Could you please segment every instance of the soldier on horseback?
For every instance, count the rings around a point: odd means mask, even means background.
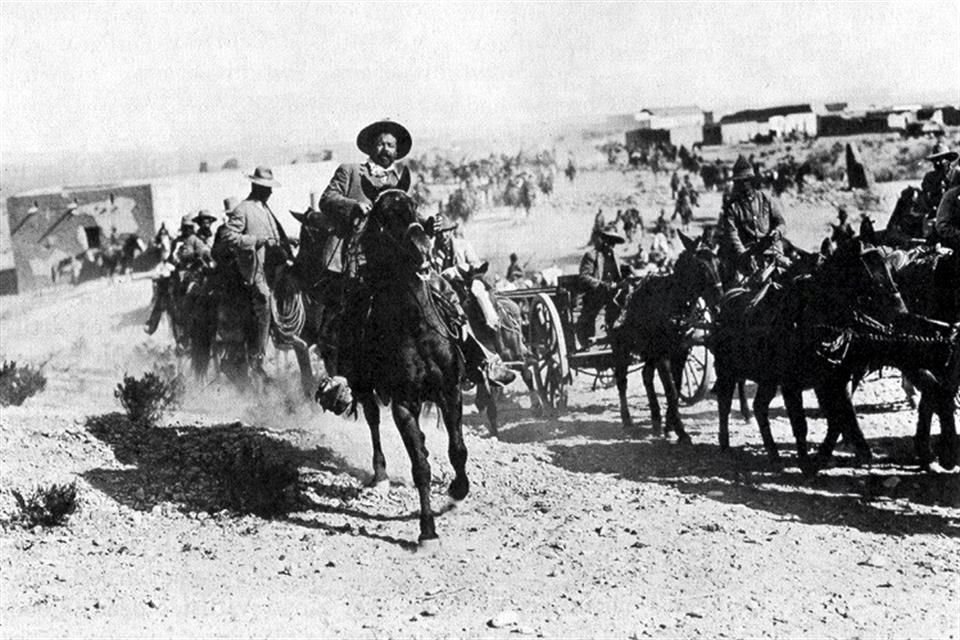
[[[943,143],[937,143],[931,155],[925,159],[933,164],[933,168],[925,174],[922,180],[917,205],[918,210],[928,218],[932,218],[936,215],[941,199],[948,187],[948,182],[951,166],[960,156],[957,152],[947,150]]]
[[[596,321],[600,311],[604,309],[606,326],[612,327],[619,314],[619,307],[614,300],[622,278],[621,271],[614,253],[614,246],[625,242],[624,238],[615,232],[615,228],[609,227],[598,232],[594,248],[583,255],[580,265],[579,274],[579,283],[584,292],[582,307],[576,330],[576,336],[582,347],[586,347],[596,331]]]
[[[218,235],[224,249],[231,254],[244,286],[252,322],[248,327],[246,337],[247,357],[252,370],[264,378],[263,364],[269,335],[271,320],[270,302],[277,269],[292,257],[288,238],[267,203],[274,188],[281,185],[274,178],[271,168],[260,166],[248,177],[252,182],[251,193],[231,212]]]
[[[357,136],[357,147],[369,157],[361,164],[341,164],[320,198],[319,211],[308,211],[304,217],[305,223],[323,230],[323,272],[320,277],[326,284],[327,304],[337,304],[333,299],[339,294],[344,318],[351,322],[351,333],[342,332],[340,341],[355,345],[362,331],[361,320],[369,303],[369,293],[363,283],[378,275],[368,273],[360,242],[373,203],[363,189],[364,182],[377,191],[389,189],[409,190],[409,172],[394,163],[407,155],[412,147],[412,137],[405,127],[389,120],[380,120],[364,128]],[[483,371],[483,379],[497,385],[508,384],[516,376],[499,362],[498,358],[486,350],[464,330],[461,336],[461,347],[467,360],[469,370]],[[341,381],[331,377],[328,372],[321,372],[316,398],[323,404],[339,404]],[[426,231],[432,235],[436,229],[436,221],[432,218],[425,222]],[[340,367],[349,366],[345,349],[340,354]],[[463,316],[462,311],[453,310],[453,314]]]
[[[735,163],[732,177],[733,185],[729,198],[725,199],[720,220],[720,255],[723,266],[725,287],[735,281],[738,274],[749,275],[758,269],[759,251],[769,252],[774,257],[782,256],[782,241],[785,228],[785,222],[779,204],[754,187],[756,175],[748,160],[741,155]]]

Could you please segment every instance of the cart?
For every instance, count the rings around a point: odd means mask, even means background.
[[[556,411],[566,410],[568,391],[574,372],[594,376],[594,386],[612,378],[613,354],[606,336],[601,336],[586,346],[578,347],[574,336],[580,311],[576,302],[579,288],[576,275],[566,275],[559,278],[557,286],[501,291],[498,295],[513,300],[522,310],[524,339],[532,355],[529,362],[506,362],[509,367],[517,369],[532,364],[535,384],[545,405]],[[705,398],[709,391],[713,372],[712,355],[707,346],[706,339],[712,319],[708,307],[699,299],[683,323],[687,351],[683,366],[676,374],[680,399],[686,405],[691,405]]]

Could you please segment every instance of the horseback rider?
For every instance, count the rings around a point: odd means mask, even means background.
[[[584,254],[580,264],[578,283],[584,292],[581,311],[576,328],[576,336],[581,346],[586,347],[595,333],[596,320],[601,310],[605,312],[605,322],[608,327],[612,327],[621,310],[614,300],[622,279],[622,274],[614,252],[614,247],[625,242],[624,238],[616,233],[614,228],[608,227],[598,232],[594,248]]]
[[[955,257],[960,256],[960,168],[955,167],[952,171],[948,188],[941,199],[936,217],[935,226],[937,238],[945,246],[953,250]]]
[[[233,265],[242,279],[253,321],[246,336],[247,354],[251,370],[264,377],[263,365],[269,334],[271,319],[270,301],[277,269],[291,258],[290,243],[282,227],[267,204],[273,189],[280,186],[269,167],[258,166],[252,174],[247,175],[252,184],[250,194],[230,212],[218,235],[220,240],[233,257]]]
[[[933,153],[925,158],[925,159],[933,164],[933,168],[925,174],[922,180],[917,205],[918,210],[927,218],[931,218],[936,215],[941,199],[948,188],[947,184],[951,166],[960,156],[957,152],[947,150],[942,142],[938,142],[933,149]]]
[[[848,220],[848,212],[844,206],[839,206],[837,214],[838,223],[831,223],[832,230],[830,240],[836,244],[841,244],[855,238],[855,233],[851,225]]]
[[[747,276],[758,269],[758,250],[763,250],[777,257],[782,256],[782,240],[785,229],[785,222],[779,204],[754,186],[756,174],[749,161],[741,155],[735,163],[732,177],[733,187],[729,197],[725,199],[720,220],[720,254],[724,270],[724,282],[726,287],[735,280],[738,272]]]
[[[358,149],[369,156],[365,162],[357,164],[340,164],[318,202],[319,211],[308,211],[304,218],[306,223],[322,229],[327,233],[323,242],[323,261],[325,273],[320,276],[328,282],[336,282],[345,299],[345,317],[354,320],[369,302],[369,294],[362,285],[363,280],[375,274],[367,274],[360,242],[373,202],[363,193],[362,182],[366,181],[376,189],[404,188],[403,179],[409,180],[409,172],[395,163],[409,153],[412,146],[412,138],[408,130],[399,123],[388,120],[380,120],[369,125],[359,132],[356,142]],[[481,368],[489,381],[498,385],[509,384],[516,375],[504,367],[494,355],[484,350],[482,362],[469,362],[477,352],[477,348],[462,348],[468,360],[468,369]],[[319,377],[318,398],[329,398],[336,395],[335,387],[341,383],[322,371]],[[432,218],[426,221],[425,230],[430,234],[435,233],[436,221]],[[462,342],[469,342],[470,338],[464,333]],[[359,329],[358,322],[353,327]]]
[[[185,286],[176,286],[177,291],[173,291],[172,283],[176,282],[179,276],[182,280],[183,271],[188,271],[196,266],[196,260],[202,261],[205,254],[209,258],[209,250],[196,235],[196,223],[194,217],[186,213],[181,219],[179,236],[173,240],[169,254],[160,262],[157,275],[154,279],[154,294],[151,313],[144,329],[148,335],[154,334],[158,327],[169,296],[183,293]],[[166,227],[162,226],[161,231],[166,232]],[[160,231],[156,236],[160,237]]]

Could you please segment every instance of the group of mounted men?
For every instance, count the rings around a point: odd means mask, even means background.
[[[722,209],[714,240],[713,228],[704,237],[708,244],[715,244],[720,262],[721,277],[725,290],[764,271],[768,266],[784,268],[789,265],[792,246],[786,238],[786,223],[779,201],[759,188],[760,177],[753,162],[741,155],[735,162],[730,178],[732,187],[724,193]],[[959,153],[947,150],[939,142],[931,154],[924,159],[934,165],[923,177],[919,189],[908,187],[902,195],[886,229],[874,232],[867,216],[859,234],[864,240],[897,248],[939,244],[952,251],[954,257],[960,255],[960,169],[957,164]],[[631,272],[618,265],[615,247],[627,240],[617,232],[616,224],[604,225],[601,211],[595,220],[591,239],[592,249],[583,256],[579,272],[579,286],[584,292],[582,311],[577,328],[577,337],[581,345],[588,345],[593,337],[598,316],[603,311],[606,326],[611,327],[619,316],[622,299],[618,296]],[[858,235],[849,223],[845,207],[838,210],[838,220],[821,250],[825,253]],[[674,172],[671,182],[671,189],[679,210],[681,193],[689,186]],[[662,212],[654,232],[660,232],[668,224]]]
[[[373,289],[384,275],[370,272],[360,240],[375,203],[370,194],[395,189],[411,192],[410,172],[396,163],[410,152],[413,140],[407,129],[397,122],[382,120],[365,127],[357,137],[357,147],[368,157],[361,163],[340,164],[320,197],[303,212],[290,212],[301,224],[300,239],[289,238],[268,203],[274,189],[281,187],[270,168],[261,166],[248,176],[252,190],[243,201],[225,200],[225,222],[212,234],[210,224],[217,219],[206,212],[183,218],[179,236],[173,241],[168,261],[176,274],[159,280],[177,288],[188,309],[196,307],[198,297],[216,297],[216,341],[243,345],[239,352],[246,375],[251,379],[268,380],[263,366],[269,340],[278,330],[278,284],[294,282],[298,294],[309,300],[307,322],[318,328],[318,341],[322,357],[315,399],[326,408],[343,411],[349,394],[342,371],[350,366],[350,357]],[[454,235],[457,226],[438,215],[420,219],[433,244],[431,263],[423,266],[436,277],[430,279],[445,319],[456,331],[471,383],[500,387],[514,380],[515,374],[502,363],[498,356],[473,337],[458,299],[442,281],[459,279],[465,272],[485,270],[469,243]],[[146,330],[154,332],[164,309],[159,295]]]

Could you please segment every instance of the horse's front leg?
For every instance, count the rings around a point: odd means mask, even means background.
[[[644,363],[642,371],[642,378],[648,400],[651,417],[651,427],[653,434],[658,436],[662,434],[662,419],[661,412],[654,384],[654,377],[656,370],[656,364],[651,360]]]
[[[674,431],[678,437],[678,442],[685,444],[689,444],[691,440],[689,436],[685,431],[680,417],[679,408],[679,395],[670,363],[670,358],[664,357],[659,360],[657,367],[662,385],[663,385],[667,401],[667,432]]]
[[[380,431],[380,412],[376,399],[372,393],[365,393],[359,399],[365,419],[370,430],[373,452],[373,476],[367,486],[379,489],[383,489],[389,487],[389,479],[387,474],[385,457],[382,449]]]
[[[933,462],[934,458],[931,448],[930,438],[932,418],[934,413],[933,390],[921,390],[920,399],[917,409],[917,425],[913,440],[915,453],[922,468],[927,468]],[[943,432],[942,421],[941,417],[941,433]]]
[[[532,371],[530,366],[524,365],[521,370],[521,377],[528,390],[528,394],[530,398],[531,406],[531,410],[534,416],[539,417],[544,414],[544,407],[542,398],[536,388]]]
[[[618,393],[622,425],[625,430],[632,431],[636,430],[631,417],[627,400],[628,376],[629,360],[630,362],[629,350],[626,344],[615,337],[613,342],[614,374]]]
[[[430,491],[431,471],[424,439],[418,420],[421,407],[419,402],[411,400],[402,401],[394,399],[392,406],[393,417],[411,461],[413,480],[418,492],[420,501],[420,530],[419,541],[422,548],[433,546],[429,543],[438,539],[435,528],[435,519],[431,508]]]
[[[805,474],[814,471],[808,457],[807,437],[808,429],[802,399],[802,389],[798,387],[789,385],[782,385],[781,392],[790,422],[796,445],[798,458],[798,465]]]
[[[466,464],[468,453],[463,436],[462,423],[462,395],[459,385],[448,389],[439,408],[441,412],[448,435],[448,455],[455,472],[455,477],[448,489],[448,496],[457,501],[463,500],[469,492],[469,482],[466,472]],[[492,406],[495,418],[496,399],[494,395],[490,400],[488,412]]]
[[[308,344],[302,340],[298,339],[293,346],[294,351],[297,359],[301,382],[301,389],[307,399],[312,401],[315,388],[315,382],[311,362],[311,358]]]
[[[753,407],[760,431],[763,443],[768,455],[769,461],[774,464],[779,464],[780,458],[777,445],[772,436],[769,417],[769,406],[776,394],[777,388],[776,384],[768,382],[758,384]]]
[[[732,398],[735,387],[737,383],[734,378],[728,375],[722,366],[718,365],[716,368],[717,372],[717,379],[715,387],[717,398],[718,408],[719,430],[718,438],[720,451],[725,451],[729,449],[729,419],[732,403]]]

